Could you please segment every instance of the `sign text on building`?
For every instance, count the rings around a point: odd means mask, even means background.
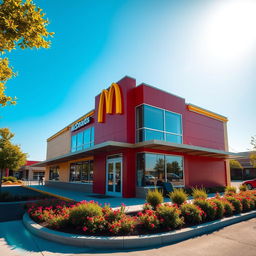
[[[86,118],[81,121],[80,121],[76,123],[71,127],[71,131],[74,131],[80,128],[81,127],[86,125],[91,122],[91,117],[86,117]]]

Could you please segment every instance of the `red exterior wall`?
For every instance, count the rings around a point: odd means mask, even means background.
[[[144,103],[178,113],[182,114],[183,132],[183,143],[186,144],[222,150],[225,150],[224,143],[224,127],[223,122],[189,111],[184,99],[145,84],[142,84],[136,87],[136,83],[135,79],[126,77],[116,83],[120,86],[122,95],[123,109],[123,114],[119,114],[105,115],[105,123],[97,123],[98,106],[100,94],[95,97],[95,108],[94,123],[90,124],[95,126],[95,145],[107,141],[113,141],[135,143],[135,107]],[[106,160],[108,155],[117,153],[123,155],[123,174],[122,178],[123,184],[123,197],[134,197],[136,189],[136,153],[144,151],[158,153],[169,154],[168,151],[161,151],[141,148],[134,150],[129,149],[117,152],[112,152],[94,156],[94,180],[93,193],[105,194],[106,182]],[[192,156],[180,153],[171,152],[172,154],[184,156],[184,168],[185,186],[192,186],[199,185],[208,186],[218,186],[227,184],[226,178],[225,163],[224,159]],[[89,125],[79,130],[86,129]]]

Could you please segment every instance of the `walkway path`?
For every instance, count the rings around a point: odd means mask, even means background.
[[[241,255],[246,256],[255,256],[256,248],[256,218],[229,226],[222,229],[211,234],[205,235],[178,243],[172,245],[142,249],[138,251],[134,250],[119,251],[115,250],[98,250],[86,248],[78,248],[51,242],[35,236],[28,232],[24,227],[21,221],[4,222],[0,223],[0,255],[3,256],[53,256],[63,256],[67,255],[82,256],[87,256],[91,255],[98,256],[106,256],[110,255],[117,256],[158,256],[156,255],[167,256],[171,255],[174,256],[217,256],[221,255],[230,256],[237,256]]]

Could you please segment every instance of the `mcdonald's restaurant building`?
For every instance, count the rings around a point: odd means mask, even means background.
[[[87,113],[52,136],[47,141],[47,159],[36,166],[46,166],[45,180],[46,185],[86,192],[122,197],[143,197],[148,189],[159,186],[165,181],[170,181],[177,187],[203,186],[207,187],[228,185],[230,180],[229,168],[227,159],[232,153],[228,152],[226,117],[194,105],[186,103],[185,99],[145,84],[136,85],[136,79],[125,77],[118,81],[95,97],[95,108]]]

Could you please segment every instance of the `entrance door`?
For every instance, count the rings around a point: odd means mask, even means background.
[[[107,166],[106,189],[106,193],[107,195],[120,196],[121,198],[122,194],[122,158],[120,157],[116,158],[108,159],[107,162]]]

